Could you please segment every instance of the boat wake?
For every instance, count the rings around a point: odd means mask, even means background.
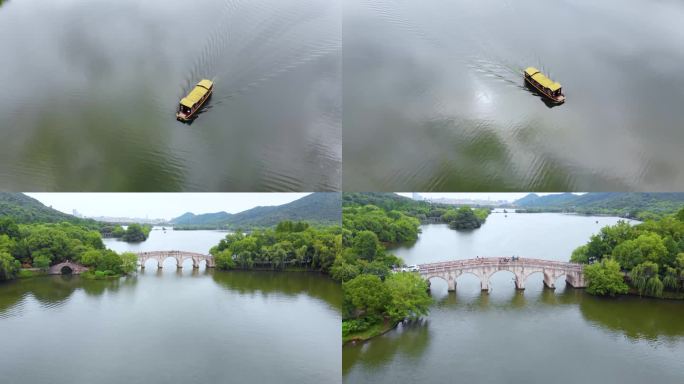
[[[522,79],[523,66],[516,63],[514,64],[500,60],[496,60],[474,57],[466,64],[469,69],[481,75],[520,89],[525,89],[523,80]]]
[[[219,105],[229,99],[242,95],[276,77],[319,59],[341,51],[340,13],[339,6],[323,0],[299,0],[283,4],[267,0],[242,1],[238,0],[226,0],[219,23],[200,51],[181,88],[181,94],[188,91],[200,78],[208,78],[219,82],[221,91],[214,95],[212,105]]]

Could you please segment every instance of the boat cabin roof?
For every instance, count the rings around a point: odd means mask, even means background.
[[[560,83],[553,81],[547,77],[537,69],[533,67],[529,67],[525,69],[525,73],[536,81],[541,85],[546,88],[550,89],[552,91],[556,91],[562,87]]]
[[[199,84],[196,85],[203,87],[208,90],[213,86],[213,82],[209,80],[205,79],[204,79],[197,83]]]
[[[191,108],[203,97],[204,97],[209,90],[213,84],[210,80],[203,79],[199,82],[187,96],[180,100],[180,104],[186,107]]]

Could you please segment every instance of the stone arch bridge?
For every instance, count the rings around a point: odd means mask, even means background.
[[[169,251],[159,251],[141,252],[137,253],[139,263],[143,270],[145,267],[145,262],[150,259],[156,260],[158,268],[160,270],[165,259],[170,258],[174,258],[178,269],[182,268],[183,261],[191,258],[194,269],[198,269],[201,261],[205,261],[207,269],[215,267],[215,264],[213,256],[198,253],[174,250]]]
[[[80,274],[84,272],[88,271],[88,268],[80,264],[69,261],[64,261],[64,262],[51,266],[48,270],[48,274],[52,275],[71,274]]]
[[[586,288],[582,264],[529,258],[495,257],[481,258],[449,261],[423,264],[418,265],[418,273],[429,282],[431,278],[441,278],[447,282],[449,291],[455,291],[456,285],[456,280],[460,275],[468,273],[474,275],[480,279],[482,291],[489,291],[489,279],[495,273],[501,271],[508,271],[514,274],[516,288],[521,290],[525,289],[525,280],[534,273],[542,273],[544,278],[544,285],[549,288],[555,288],[554,281],[561,276],[566,276],[566,282],[575,288]]]

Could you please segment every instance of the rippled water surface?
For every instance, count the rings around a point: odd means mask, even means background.
[[[134,276],[110,281],[85,280],[75,276],[42,277],[0,284],[0,335],[2,355],[0,362],[3,383],[236,383],[340,383],[341,371],[340,315],[341,291],[339,284],[324,276],[312,273],[241,272],[223,272],[205,269],[203,262],[199,270],[193,270],[189,261],[178,271],[174,259],[167,259],[160,271],[156,267],[156,262],[148,261],[146,270]],[[169,231],[163,238],[160,231],[153,231],[148,246],[127,246],[121,242],[106,241],[110,248],[137,250],[179,249],[199,252],[215,244],[224,234],[208,231],[197,231],[193,237]]]
[[[0,2],[0,80],[0,180],[4,190],[234,190],[328,190],[341,188],[341,63],[340,0],[201,0],[190,3],[180,2],[126,0],[113,2],[104,0],[14,1]],[[176,122],[174,112],[180,98],[202,77],[215,80],[215,92],[207,107],[191,125]]]
[[[680,66],[684,59],[684,3],[679,1],[619,0],[594,1],[586,0],[543,1],[539,0],[349,0],[344,7],[344,174],[345,190],[608,190],[612,189],[677,190],[684,188],[683,128],[684,80]],[[523,84],[522,69],[533,65],[563,84],[568,102],[552,108]]]
[[[533,274],[526,280],[524,291],[516,291],[512,272],[500,271],[490,278],[491,293],[481,294],[479,280],[471,274],[462,275],[457,280],[456,292],[447,293],[446,282],[432,278],[431,292],[436,302],[427,317],[420,322],[410,323],[366,343],[343,347],[343,381],[351,383],[441,382],[580,383],[607,382],[634,383],[655,382],[680,383],[684,362],[684,304],[680,301],[657,300],[628,297],[617,299],[601,299],[564,285],[562,276],[555,282],[556,290],[544,289],[542,274]],[[501,214],[491,214],[482,229],[471,232],[456,232],[443,225],[427,225],[414,245],[392,251],[410,264],[485,256],[521,256],[567,261],[572,250],[605,225],[615,223],[618,219],[606,217],[585,217],[555,214]]]

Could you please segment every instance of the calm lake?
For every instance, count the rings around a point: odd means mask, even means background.
[[[684,3],[680,1],[620,0],[520,0],[352,0],[345,2],[343,38],[344,170],[345,190],[465,191],[470,190],[680,190],[684,185],[684,152],[680,148],[684,138],[684,76],[680,67],[684,59]],[[523,85],[522,71],[532,65],[562,84],[568,102],[550,109],[542,99]]]
[[[495,274],[490,281],[491,293],[481,294],[479,281],[472,275],[459,276],[455,293],[447,293],[446,281],[432,279],[431,292],[436,301],[428,317],[421,321],[408,324],[363,344],[343,346],[343,381],[351,383],[439,382],[558,383],[609,383],[680,382],[684,363],[684,302],[633,298],[601,299],[565,286],[563,277],[556,280],[556,290],[544,289],[541,273],[528,277],[525,291],[516,291],[512,273],[504,271]],[[521,256],[567,261],[572,250],[586,241],[603,226],[617,222],[618,218],[544,214],[493,213],[482,228],[471,232],[459,232],[448,229],[445,225],[425,225],[416,245],[393,250],[409,264],[481,256]]]
[[[204,269],[193,270],[190,262],[181,270],[176,269],[175,261],[167,259],[162,270],[157,270],[156,262],[148,261],[146,270],[134,276],[113,281],[94,281],[64,276],[29,279],[0,285],[0,338],[3,352],[0,367],[4,383],[229,383],[268,382],[303,383],[341,382],[340,314],[341,292],[339,284],[321,275],[310,273],[222,272]],[[110,248],[138,250],[169,245],[168,249],[205,251],[226,234],[208,231],[171,232],[153,231],[148,241],[136,247],[112,240],[106,242]]]
[[[11,0],[0,3],[0,60],[0,133],[0,177],[4,190],[121,191],[229,190],[233,191],[306,190],[339,190],[341,181],[341,0],[200,0],[190,3],[155,0],[89,0],[65,1]],[[215,80],[215,93],[202,114],[190,125],[175,121],[175,110],[181,98],[202,78]]]

